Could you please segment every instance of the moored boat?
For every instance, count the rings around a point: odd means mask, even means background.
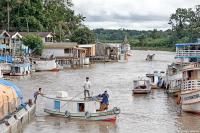
[[[181,90],[182,76],[182,74],[180,65],[178,64],[173,63],[172,65],[168,65],[167,71],[166,72],[165,85],[166,91],[169,95],[176,96],[177,96],[178,92],[179,94]]]
[[[48,113],[48,114],[56,116],[60,116],[68,118],[79,119],[85,120],[102,121],[115,121],[118,115],[119,113],[120,115],[120,109],[116,107],[114,107],[114,108],[102,111],[99,111],[100,107],[100,104],[98,100],[92,99],[91,98],[87,99],[75,99],[71,98],[66,95],[66,92],[61,91],[55,96],[45,96],[47,99],[46,106],[45,104],[44,112]]]
[[[146,77],[150,78],[151,83],[149,84],[151,84],[151,88],[153,89],[157,89],[163,87],[164,81],[163,77],[164,79],[164,73],[166,72],[160,71],[153,71],[155,72],[146,74]]]
[[[35,69],[35,71],[58,71],[63,68],[61,67],[56,63],[55,59],[51,59],[49,60],[38,60],[34,61]]]
[[[200,64],[198,63],[194,63],[192,64],[187,66],[183,68],[183,81],[182,85],[181,96],[182,110],[188,112],[196,113],[200,113],[200,79]]]
[[[11,65],[13,64],[9,63],[1,63],[1,66],[0,64],[2,71],[3,75],[9,75],[11,71]]]
[[[12,64],[11,66],[11,70],[10,75],[13,76],[22,76],[30,74],[31,70],[31,68],[30,63],[18,63],[16,64]]]
[[[146,94],[151,92],[151,88],[150,81],[148,80],[134,80],[133,83],[133,91],[132,89],[133,94]]]

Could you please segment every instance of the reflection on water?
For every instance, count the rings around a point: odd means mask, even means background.
[[[96,64],[79,69],[68,69],[58,72],[48,72],[34,73],[30,76],[21,78],[15,77],[12,81],[22,88],[26,99],[32,96],[33,92],[40,87],[42,87],[45,93],[51,93],[60,90],[68,91],[72,97],[84,90],[81,86],[82,86],[86,76],[89,76],[92,82],[92,88],[96,95],[107,89],[111,97],[110,100],[110,107],[117,106],[121,108],[121,113],[115,123],[72,120],[48,116],[44,116],[45,114],[42,109],[44,103],[44,99],[40,98],[37,107],[36,120],[31,123],[24,131],[26,133],[33,133],[37,132],[48,133],[67,133],[65,132],[74,133],[133,133],[131,132],[139,133],[144,132],[153,133],[157,132],[168,133],[190,131],[200,131],[200,116],[184,113],[180,114],[180,106],[177,106],[174,99],[167,96],[164,90],[153,90],[151,94],[147,95],[136,95],[132,96],[132,81],[140,76],[145,76],[145,74],[153,71],[154,70],[165,70],[168,64],[172,62],[175,54],[170,52],[148,51],[133,51],[133,56],[129,58],[129,63],[116,63]],[[145,59],[147,54],[151,54],[155,52],[155,60],[151,62],[146,62]]]

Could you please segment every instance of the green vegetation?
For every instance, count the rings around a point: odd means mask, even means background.
[[[173,50],[174,48],[174,43],[172,42],[171,35],[172,31],[171,30],[163,31],[157,31],[156,29],[152,31],[145,31],[127,30],[123,29],[119,30],[112,30],[96,29],[94,31],[98,37],[98,40],[102,42],[109,42],[118,43],[122,43],[125,36],[126,35],[127,35],[129,42],[133,48],[138,47],[138,49],[145,48],[143,49],[151,48],[156,49],[160,48],[169,50]],[[121,40],[118,39],[120,38]],[[115,34],[112,34],[113,33]]]
[[[42,53],[43,47],[43,43],[42,38],[36,35],[28,34],[30,35],[28,35],[22,38],[24,39],[22,40],[24,45],[29,47],[30,51],[31,49],[32,54],[39,55],[43,54]]]
[[[111,30],[97,29],[93,30],[93,32],[86,27],[82,24],[85,18],[81,14],[76,15],[72,9],[73,3],[69,0],[0,0],[0,29],[6,29],[9,31],[50,31],[54,33],[56,37],[55,38],[56,41],[65,41],[71,38],[71,41],[75,41],[81,44],[86,43],[95,43],[95,37],[101,42],[107,42],[120,43],[122,42],[126,34],[132,47],[156,48],[169,49],[174,50],[174,44],[177,43],[195,42],[200,36],[200,6],[196,6],[196,9],[192,9],[178,8],[175,13],[171,14],[169,19],[169,23],[172,28],[165,31],[153,29],[148,31],[126,30],[127,29]],[[93,36],[95,32],[96,36]]]
[[[94,34],[92,34],[90,30],[86,27],[81,27],[83,28],[80,28],[76,30],[74,30],[76,31],[72,34],[71,39],[73,42],[78,42],[80,44],[89,44],[94,42],[95,40]]]
[[[0,28],[2,29],[6,29],[9,31],[50,31],[56,34],[56,38],[54,38],[58,41],[64,41],[68,39],[73,35],[75,31],[81,27],[85,27],[82,23],[84,20],[86,18],[79,14],[77,16],[71,8],[74,5],[69,1],[71,0],[0,0]],[[90,35],[94,34],[90,30],[86,32],[90,32]],[[84,34],[80,34],[80,36],[85,36]],[[90,42],[90,39],[86,41]]]
[[[172,29],[169,29],[165,31],[160,30],[160,31],[156,30],[156,29],[148,31],[127,30],[125,29],[113,30],[99,29],[95,29],[94,31],[98,39],[98,41],[103,42],[111,42],[122,43],[125,36],[126,35],[127,35],[130,45],[136,49],[142,49],[140,48],[147,49],[152,49],[159,50],[157,49],[168,50],[175,50],[175,43],[181,43],[196,42],[197,38],[200,38],[200,6],[196,6],[195,10],[190,9],[192,8],[186,9],[178,8],[175,13],[170,15],[169,22],[170,26],[171,25]]]

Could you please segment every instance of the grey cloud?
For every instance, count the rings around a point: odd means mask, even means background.
[[[115,14],[107,15],[104,14],[100,15],[86,15],[86,20],[92,22],[103,22],[107,21],[128,22],[138,22],[153,21],[163,21],[167,22],[169,20],[169,16],[157,15],[151,14],[153,15],[149,14],[151,15],[145,15],[131,14],[124,16],[126,15]]]

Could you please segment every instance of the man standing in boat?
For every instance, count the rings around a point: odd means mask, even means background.
[[[91,86],[91,82],[89,81],[89,77],[86,77],[86,81],[84,83],[84,87],[83,85],[84,89],[84,96],[86,99],[86,92],[89,98],[90,96],[90,92],[89,91]]]

